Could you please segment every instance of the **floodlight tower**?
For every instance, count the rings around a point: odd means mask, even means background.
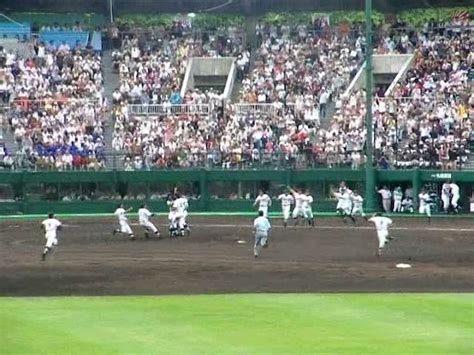
[[[366,59],[365,63],[366,79],[366,133],[366,182],[365,186],[366,202],[366,209],[372,212],[375,208],[375,172],[373,164],[373,131],[372,108],[373,81],[372,62],[373,45],[372,6],[372,0],[365,0],[365,13],[366,27],[365,31],[366,43]]]

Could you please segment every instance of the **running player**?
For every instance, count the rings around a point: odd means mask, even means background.
[[[291,194],[289,189],[286,189],[285,193],[279,195],[277,199],[281,200],[281,204],[283,216],[283,224],[286,229],[288,221],[290,217],[291,207],[294,203],[294,199],[292,194]]]
[[[190,229],[187,224],[186,219],[188,214],[187,210],[189,206],[187,198],[176,193],[176,198],[173,203],[173,205],[175,212],[174,216],[176,220],[175,223],[175,227],[177,227],[179,236],[184,236],[185,230],[189,236],[190,232]]]
[[[42,221],[41,226],[45,233],[45,237],[46,241],[42,255],[42,261],[45,261],[47,253],[53,249],[58,244],[57,235],[57,230],[61,230],[62,226],[60,221],[55,218],[53,213],[49,213],[48,218]]]
[[[422,214],[426,214],[426,215],[430,224],[431,212],[431,205],[430,207],[431,198],[427,191],[423,188],[418,196],[419,200],[419,213]]]
[[[391,219],[383,216],[379,213],[375,213],[369,220],[369,221],[374,223],[376,228],[378,240],[379,243],[378,246],[377,256],[381,256],[383,248],[388,244],[389,240],[393,239],[389,234],[389,227],[392,223]]]
[[[299,222],[299,218],[301,217],[305,217],[304,207],[304,203],[307,197],[303,194],[301,189],[299,189],[295,190],[290,187],[288,187],[288,188],[293,195],[295,203],[295,206],[292,213],[292,217],[294,221],[294,226],[297,226]]]
[[[303,211],[304,217],[307,221],[309,225],[314,227],[314,217],[312,209],[312,204],[314,200],[310,193],[309,189],[306,189],[305,193],[305,197],[303,201]]]
[[[254,255],[256,259],[260,254],[260,248],[268,246],[268,234],[271,228],[271,226],[268,220],[264,215],[264,211],[260,210],[258,212],[258,217],[254,221],[255,238],[254,249]]]
[[[156,237],[160,237],[160,234],[158,230],[154,224],[150,221],[150,217],[154,216],[154,214],[148,210],[148,208],[146,204],[142,204],[139,210],[138,209],[139,222],[141,226],[145,229],[145,238],[149,238],[149,232],[152,232]]]
[[[365,213],[364,214],[363,205],[364,198],[359,194],[357,190],[354,190],[351,196],[352,204],[352,209],[351,214],[354,219],[354,221],[356,216],[360,216],[364,218],[366,222],[368,220]]]
[[[443,203],[443,209],[446,214],[447,212],[448,214],[450,205],[451,199],[451,186],[449,181],[445,181],[447,182],[443,183],[441,193],[441,199]]]
[[[338,192],[332,193],[338,201],[336,208],[338,214],[342,217],[345,223],[347,223],[346,217],[349,217],[355,224],[355,220],[352,214],[352,192],[346,185],[344,181],[342,181],[339,188]]]
[[[255,206],[259,205],[258,206],[258,211],[263,211],[264,215],[264,217],[268,217],[268,209],[271,205],[271,199],[268,194],[266,194],[263,190],[259,190],[259,194],[255,200],[254,205]]]
[[[114,214],[117,218],[119,223],[119,228],[114,229],[113,233],[114,235],[117,233],[127,234],[132,241],[136,239],[135,238],[132,230],[128,222],[126,214],[133,210],[132,206],[126,210],[123,208],[123,204],[121,202],[114,213]]]

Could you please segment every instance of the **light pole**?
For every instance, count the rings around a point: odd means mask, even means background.
[[[375,172],[373,164],[373,131],[372,108],[373,77],[372,68],[372,59],[373,45],[372,37],[373,33],[372,22],[372,0],[365,0],[365,12],[366,28],[365,32],[366,42],[366,86],[366,132],[367,130],[366,139],[366,183],[365,187],[366,201],[366,207],[368,211],[374,211],[375,207]]]

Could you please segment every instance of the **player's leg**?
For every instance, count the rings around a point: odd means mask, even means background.
[[[429,225],[431,222],[431,207],[428,203],[425,207],[425,211],[428,221]]]
[[[389,234],[385,231],[377,231],[378,242],[379,242],[378,246],[378,250],[377,254],[379,257],[382,253],[383,248],[386,246],[387,242],[387,234]]]
[[[132,241],[135,240],[134,234],[130,226],[127,222],[122,222],[121,228],[121,232],[124,234],[128,235],[128,236]]]
[[[307,207],[305,211],[305,218],[310,226],[314,226],[314,216],[311,207]]]
[[[46,243],[44,247],[42,255],[42,258],[43,262],[46,258],[46,255],[51,251],[54,245],[57,245],[57,242],[56,237],[52,236],[45,236],[46,240]]]
[[[282,208],[283,216],[283,224],[286,229],[287,226],[288,220],[290,216],[290,207],[285,206],[285,207]]]
[[[151,222],[149,220],[144,226],[146,230],[146,234],[148,234],[148,230],[149,231],[155,235],[155,236],[159,237],[160,235],[158,228]]]
[[[260,253],[261,241],[261,236],[257,234],[255,235],[254,252],[254,257],[258,257]]]
[[[454,196],[453,195],[451,204],[455,213],[459,212],[458,211],[458,209],[459,205],[458,207],[459,196]]]
[[[355,219],[353,214],[352,213],[352,208],[349,206],[347,206],[344,211],[345,216],[346,216],[351,220],[354,225],[356,224],[356,219]]]
[[[443,196],[442,199],[443,205],[443,209],[446,214],[447,212],[448,214],[450,205],[449,196]]]
[[[295,207],[295,209],[293,211],[292,215],[294,222],[294,226],[296,227],[298,225],[299,221],[299,217],[301,213],[300,208]]]

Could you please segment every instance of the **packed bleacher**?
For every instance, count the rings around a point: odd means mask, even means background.
[[[347,97],[344,93],[364,61],[366,40],[357,25],[348,31],[330,27],[323,17],[309,24],[270,26],[259,23],[256,29],[259,46],[252,56],[239,28],[222,29],[214,33],[203,33],[192,29],[186,21],[179,21],[167,28],[122,33],[120,44],[112,53],[113,64],[119,76],[119,85],[112,94],[113,132],[110,144],[126,170],[197,167],[242,168],[267,167],[349,167],[356,169],[365,164],[364,147],[366,142],[364,89],[354,90]],[[373,101],[375,163],[382,169],[425,167],[444,169],[461,169],[470,154],[469,146],[473,139],[474,97],[472,88],[473,42],[471,32],[428,26],[420,31],[393,28],[381,30],[375,37],[376,53],[414,53],[414,65],[388,94],[377,87]],[[0,100],[12,106],[9,119],[18,147],[16,153],[5,150],[4,156],[15,155],[12,166],[44,169],[102,169],[106,160],[104,126],[106,104],[104,96],[100,56],[74,41],[37,41],[34,58],[22,58],[13,53],[3,53],[3,80],[0,84]],[[238,103],[224,102],[222,93],[213,89],[193,89],[181,94],[184,75],[190,58],[203,57],[235,56],[238,69],[237,80],[241,88]],[[160,110],[144,117],[133,113],[128,105],[160,105]],[[83,28],[67,29],[77,36]],[[62,29],[44,27],[45,31],[54,32]],[[198,105],[207,106],[206,110],[196,110]],[[321,127],[321,120],[330,122]]]
[[[100,169],[104,164],[104,139],[103,134],[104,112],[106,104],[103,94],[103,80],[101,70],[101,58],[92,52],[80,49],[71,49],[67,43],[62,43],[57,48],[39,41],[35,46],[35,55],[25,59],[15,53],[2,51],[2,71],[3,81],[0,90],[3,102],[10,104],[9,121],[16,143],[16,151],[13,165],[17,168],[50,169],[66,170],[71,169]]]

